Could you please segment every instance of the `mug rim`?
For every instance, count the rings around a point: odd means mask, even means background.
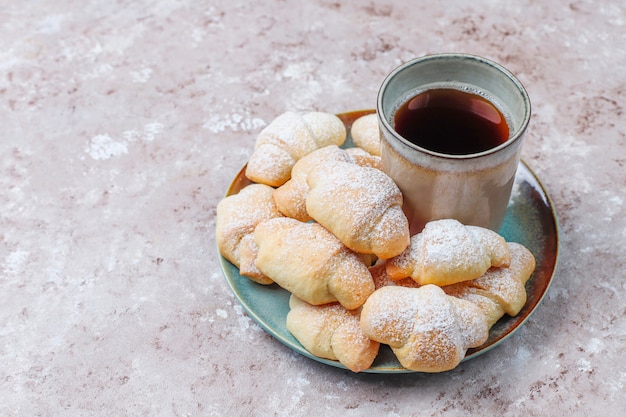
[[[524,134],[530,121],[531,115],[531,103],[527,91],[519,80],[513,73],[503,66],[489,59],[475,55],[463,53],[438,53],[436,54],[431,54],[409,60],[398,66],[386,76],[378,91],[377,100],[377,110],[379,123],[383,124],[385,129],[396,139],[402,144],[417,151],[439,158],[444,159],[461,161],[474,159],[500,152],[502,150],[511,146],[519,140]],[[433,151],[415,144],[401,136],[391,125],[384,115],[383,108],[383,96],[387,87],[399,73],[415,65],[430,61],[443,60],[449,60],[453,59],[458,61],[469,60],[491,67],[503,74],[514,84],[520,94],[523,102],[524,114],[521,123],[508,140],[497,146],[484,151],[468,154],[450,154]]]

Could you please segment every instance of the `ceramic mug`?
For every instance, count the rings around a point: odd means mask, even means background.
[[[498,231],[503,222],[510,197],[520,157],[523,140],[531,115],[531,106],[528,94],[518,79],[501,65],[481,57],[464,54],[436,54],[415,59],[405,63],[391,72],[381,85],[377,99],[377,112],[381,135],[381,157],[383,170],[394,180],[405,196],[403,207],[409,220],[412,234],[419,232],[428,221],[452,217],[464,224],[481,226]],[[505,119],[508,127],[508,136],[498,145],[475,153],[455,154],[429,149],[416,144],[404,137],[395,130],[395,115],[402,106],[417,95],[436,89],[464,91],[482,97],[498,109]]]

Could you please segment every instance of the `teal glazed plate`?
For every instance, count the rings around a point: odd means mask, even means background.
[[[512,193],[504,223],[499,232],[508,242],[517,242],[527,247],[536,258],[536,269],[526,285],[528,299],[523,309],[514,317],[504,316],[491,328],[489,338],[485,344],[467,351],[464,361],[474,358],[497,346],[515,333],[528,319],[542,301],[549,287],[555,272],[559,248],[558,223],[555,211],[548,195],[537,177],[522,160],[518,168]],[[347,369],[337,361],[317,357],[308,352],[291,334],[286,328],[286,317],[289,311],[289,292],[274,284],[268,286],[258,284],[240,275],[238,269],[218,253],[223,273],[232,291],[249,316],[276,339],[295,351],[314,360],[332,366]],[[372,366],[364,372],[375,373],[414,373],[402,367],[389,347],[382,344],[379,353]],[[238,193],[242,188],[252,183],[245,177],[245,165],[235,178],[226,192],[226,196]],[[373,112],[372,109],[339,114],[340,119],[344,122],[349,132],[352,123],[360,116]],[[354,146],[349,135],[344,147]]]

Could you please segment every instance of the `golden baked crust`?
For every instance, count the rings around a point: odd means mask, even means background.
[[[371,274],[374,281],[375,286],[376,290],[385,286],[403,286],[407,287],[416,288],[421,286],[409,277],[395,281],[390,279],[387,273],[386,268],[385,262],[379,262],[369,268]]]
[[[261,223],[256,227],[254,234],[258,250],[256,265],[261,272],[282,287],[306,302],[315,305],[337,302],[350,310],[360,307],[374,290],[374,284],[370,272],[359,256],[347,248],[333,235],[318,223],[305,223],[286,217],[281,217]]]
[[[226,259],[239,268],[241,274],[261,284],[271,284],[272,280],[268,278],[257,269],[255,265],[256,250],[252,235],[257,224],[265,220],[277,217],[282,217],[275,204],[272,196],[274,188],[261,184],[250,184],[242,189],[239,193],[226,197],[219,202],[216,209],[216,239],[219,251]]]
[[[378,122],[377,113],[372,113],[361,117],[354,121],[351,128],[351,133],[352,139],[355,145],[373,155],[380,156],[380,132]]]
[[[359,372],[369,368],[377,356],[380,344],[368,338],[362,331],[360,325],[360,310],[348,310],[339,304],[335,303],[313,306],[292,295],[289,302],[290,310],[286,319],[287,330],[312,354],[319,357],[338,361],[354,372]]]
[[[517,315],[526,303],[527,297],[525,285],[532,274],[536,266],[535,258],[529,250],[519,243],[509,242],[508,246],[511,254],[510,266],[503,268],[491,268],[479,278],[443,287],[444,291],[450,295],[467,300],[477,305],[483,312],[487,318],[489,327],[493,326],[505,313],[511,316]]]

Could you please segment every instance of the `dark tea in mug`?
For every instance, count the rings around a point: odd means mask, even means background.
[[[407,100],[397,111],[394,116],[394,130],[407,140],[416,145],[434,152],[451,155],[467,155],[483,152],[496,147],[507,141],[509,137],[509,128],[505,118],[501,111],[487,99],[477,94],[452,88],[438,88],[424,91]]]
[[[378,93],[377,110],[381,135],[381,163],[383,171],[393,179],[403,193],[403,209],[409,220],[412,234],[418,233],[428,221],[453,217],[464,224],[480,226],[498,231],[505,218],[520,157],[523,138],[530,119],[531,107],[527,93],[515,76],[497,63],[481,57],[465,54],[438,54],[417,58],[400,65],[385,78]]]

